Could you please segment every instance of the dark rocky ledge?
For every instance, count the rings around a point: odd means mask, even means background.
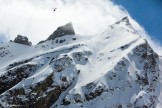
[[[26,36],[18,35],[17,36],[14,41],[16,43],[26,45],[31,46],[32,44],[28,39]]]

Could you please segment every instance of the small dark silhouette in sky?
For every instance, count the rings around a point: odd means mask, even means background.
[[[53,11],[56,11],[57,8],[54,8]]]

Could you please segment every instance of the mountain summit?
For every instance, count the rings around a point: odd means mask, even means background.
[[[66,24],[66,25],[58,27],[57,30],[56,30],[49,36],[47,40],[49,40],[53,39],[54,41],[55,38],[67,35],[75,35],[75,34],[72,23],[70,22]]]
[[[44,42],[49,40],[53,40],[60,37],[68,35],[70,36],[75,35],[75,30],[74,32],[73,26],[71,22],[67,23],[66,25],[58,27],[47,39],[39,42],[38,44],[44,43]],[[64,41],[64,40],[63,39],[63,41]]]
[[[147,41],[140,36],[138,34],[128,23],[128,18],[124,18],[124,19],[108,27],[104,32],[89,36],[85,36],[75,35],[73,28],[71,23],[58,28],[46,41],[37,45],[30,46],[30,47],[12,42],[0,44],[0,107],[3,108],[32,108],[30,107],[39,108],[155,108],[159,102],[160,88],[160,65],[160,60],[158,55],[151,47]]]

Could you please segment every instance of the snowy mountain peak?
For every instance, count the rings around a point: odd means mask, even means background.
[[[67,23],[66,25],[58,27],[48,38],[47,40],[55,39],[55,38],[67,35],[75,35],[75,30],[74,32],[73,26],[71,22]]]
[[[129,18],[127,16],[123,18],[119,21],[115,23],[118,24],[119,24],[123,22],[127,24],[125,25],[131,25],[129,21]]]
[[[38,43],[39,44],[43,43],[49,40],[54,40],[54,39],[68,35],[75,35],[75,32],[73,26],[71,22],[70,22],[65,25],[59,27],[45,40],[43,40]]]
[[[127,16],[123,18],[120,22],[123,21],[129,24],[129,18]]]

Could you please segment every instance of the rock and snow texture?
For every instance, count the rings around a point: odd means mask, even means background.
[[[49,40],[53,40],[59,37],[61,37],[67,35],[71,35],[69,36],[74,35],[75,35],[75,30],[74,32],[73,26],[71,22],[70,22],[65,25],[57,28],[47,39],[39,42],[38,44],[44,43],[45,41]],[[64,40],[60,40],[59,42],[61,43],[65,41],[65,38]],[[58,41],[57,40],[57,42],[58,42]]]
[[[31,46],[32,44],[28,39],[27,37],[21,35],[17,35],[17,36],[14,41],[15,43],[27,45]]]
[[[64,35],[60,35],[47,40],[44,42],[34,46],[28,46],[14,43],[14,42],[5,43],[0,45],[0,107],[5,108],[13,107],[28,108],[32,107],[37,108],[81,108],[79,107],[86,108],[155,108],[159,102],[160,88],[160,61],[159,57],[150,46],[145,39],[141,38],[131,25],[127,17],[112,25],[111,25],[103,32],[90,36],[83,36],[77,35],[76,36],[71,23],[67,24],[71,31]]]

